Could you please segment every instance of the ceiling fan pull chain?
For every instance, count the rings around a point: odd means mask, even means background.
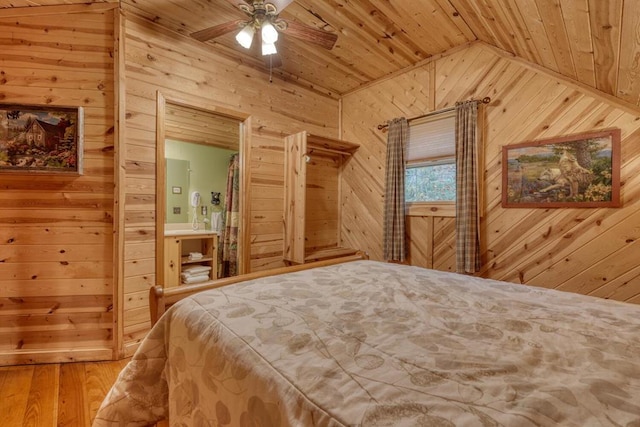
[[[269,55],[269,82],[272,83],[272,61],[273,55]]]

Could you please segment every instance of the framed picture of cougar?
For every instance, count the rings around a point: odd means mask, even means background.
[[[561,207],[582,208],[620,207],[620,129],[616,128],[503,146],[502,151],[502,206],[506,208],[557,208]]]

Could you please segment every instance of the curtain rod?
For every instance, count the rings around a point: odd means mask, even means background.
[[[409,122],[420,119],[425,118],[430,116],[447,112],[454,110],[456,106],[451,107],[431,112],[418,116],[411,118],[407,120]],[[480,103],[487,104],[491,102],[491,97],[485,97],[481,100],[475,100],[475,102]],[[379,124],[377,127],[378,131],[388,127],[390,125],[387,123],[383,124]]]

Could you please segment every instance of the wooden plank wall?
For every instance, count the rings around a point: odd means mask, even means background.
[[[112,358],[114,321],[114,265],[113,260],[114,206],[114,5],[102,4],[78,5],[0,10],[0,102],[84,107],[84,175],[73,176],[8,173],[0,175],[0,342],[0,364],[13,364],[108,359]]]
[[[325,249],[338,247],[339,232],[338,227],[340,213],[339,209],[340,193],[339,180],[342,163],[342,156],[340,155],[317,151],[311,153],[307,168],[305,219],[305,253],[315,252]]]
[[[126,30],[125,48],[126,62],[126,122],[124,204],[124,254],[124,326],[125,354],[131,354],[150,326],[147,296],[148,288],[155,283],[155,166],[156,93],[159,89],[165,97],[199,105],[210,105],[212,110],[221,108],[251,115],[251,157],[248,163],[251,173],[250,271],[282,266],[284,195],[284,136],[306,130],[317,135],[335,137],[338,133],[338,101],[322,94],[275,78],[271,84],[267,75],[251,69],[239,60],[214,52],[207,45],[164,29],[137,15],[134,8],[125,8]]]
[[[411,117],[451,106],[457,101],[490,96],[493,102],[485,108],[485,215],[482,225],[484,239],[482,276],[631,302],[640,303],[640,268],[638,261],[640,227],[640,110],[560,77],[512,59],[498,50],[477,42],[466,49],[454,52],[416,69],[397,75],[346,95],[342,100],[342,138],[362,144],[344,172],[342,234],[345,244],[368,251],[372,259],[381,259],[383,190],[386,135],[376,129],[377,125],[397,116]],[[619,127],[622,132],[621,191],[623,207],[615,209],[503,209],[500,204],[501,190],[501,146],[509,144],[609,127]],[[442,270],[453,270],[454,221],[449,218],[435,218],[432,241],[433,247],[422,247],[421,242],[431,240],[420,235],[421,231],[430,231],[412,218],[411,250],[419,254],[433,253],[433,267]]]
[[[229,118],[206,111],[196,109],[174,104],[167,103],[165,109],[165,138],[179,141],[213,146],[227,150],[238,151],[240,139],[240,128],[238,120]]]

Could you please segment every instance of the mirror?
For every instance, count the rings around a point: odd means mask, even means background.
[[[216,233],[228,205],[233,207],[233,211],[238,213],[229,216],[237,219],[237,251],[237,258],[233,261],[237,267],[232,269],[237,275],[247,272],[248,267],[249,185],[249,172],[245,165],[249,156],[250,120],[248,116],[223,109],[192,105],[179,101],[167,99],[159,91],[157,95],[156,172],[156,284],[165,286],[166,277],[165,238],[167,230],[171,233]],[[232,183],[237,191],[231,191],[233,199],[227,199],[227,181],[231,163],[235,166]],[[225,241],[222,235],[218,245],[235,246],[233,241]],[[227,239],[235,233],[227,233]]]

